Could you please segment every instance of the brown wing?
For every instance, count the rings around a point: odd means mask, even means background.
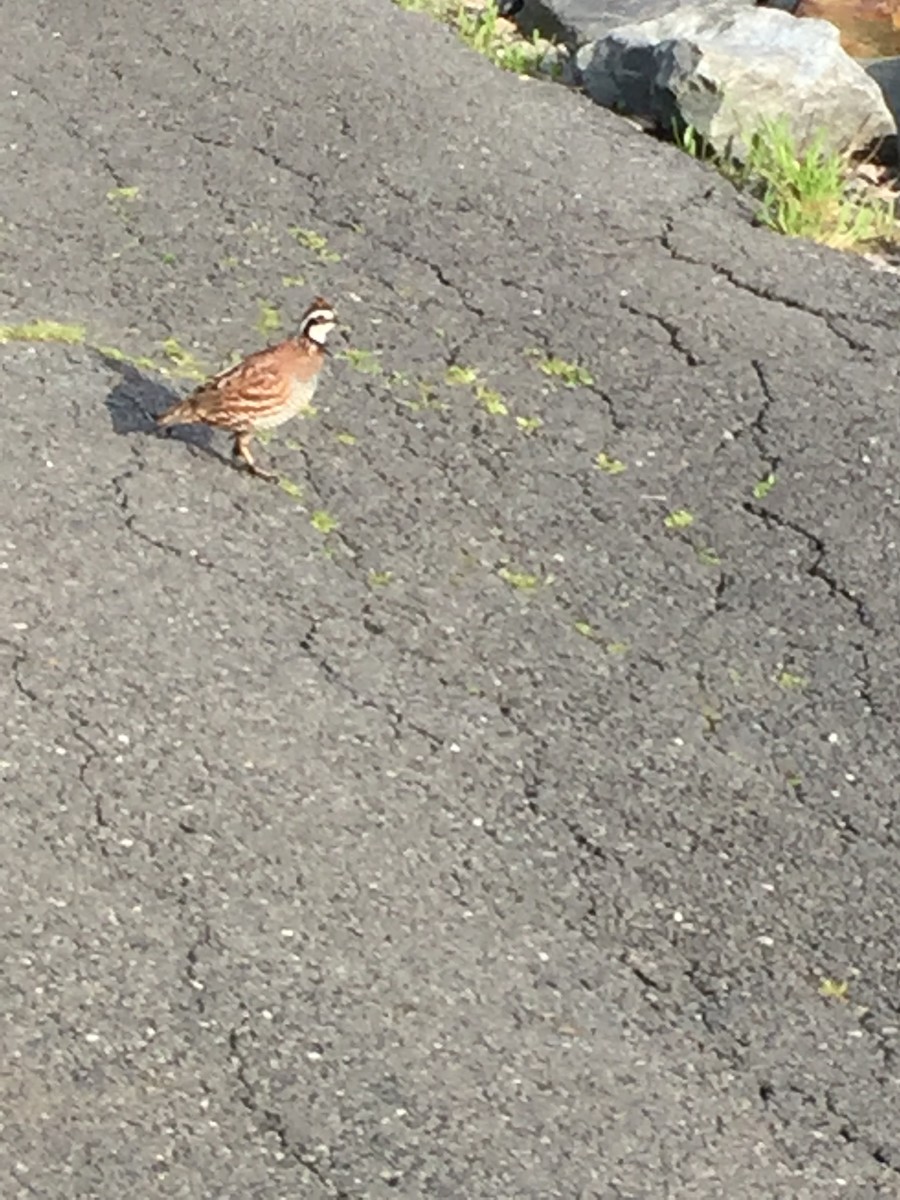
[[[234,366],[211,377],[199,386],[190,398],[198,418],[208,423],[232,429],[242,429],[253,425],[256,419],[268,415],[286,403],[290,379],[286,369],[290,348],[283,344],[256,351]]]

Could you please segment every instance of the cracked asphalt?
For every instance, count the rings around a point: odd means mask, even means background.
[[[6,1198],[386,1198],[658,1200],[900,1197],[897,679],[897,281],[859,261],[775,238],[714,174],[564,89],[499,73],[434,23],[379,0],[196,0],[192,5],[8,0],[4,8],[0,286],[5,325],[83,325],[65,344],[12,336],[0,347],[6,434],[0,572],[3,672],[3,1036],[0,1173]],[[290,322],[317,291],[336,304],[360,356],[333,359],[312,416],[260,449],[287,479],[278,489],[230,470],[219,435],[153,436],[145,416],[190,385],[139,363],[216,366],[261,344],[260,306]],[[581,365],[593,381],[573,387],[544,370],[553,358]]]

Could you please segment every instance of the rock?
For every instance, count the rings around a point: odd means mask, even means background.
[[[748,141],[763,119],[786,119],[799,147],[807,146],[820,129],[830,147],[840,151],[861,149],[896,133],[895,124],[878,84],[842,50],[837,28],[821,20],[798,20],[784,12],[755,8],[735,11],[732,6],[709,5],[680,9],[660,19],[620,28],[577,52],[576,62],[584,88],[597,103],[671,130],[674,124],[691,125],[718,153],[743,159]]]
[[[793,14],[798,17],[817,18],[829,21],[839,29],[842,45],[846,52],[854,57],[873,58],[900,55],[900,0],[800,0]]]
[[[888,58],[883,58],[866,61],[861,60],[860,64],[877,83],[881,90],[887,105],[893,116],[896,124],[900,129],[900,57],[893,56]]]
[[[522,32],[528,35],[537,32],[543,37],[559,41],[570,47],[577,47],[598,39],[620,26],[664,16],[673,10],[696,5],[697,0],[504,0],[499,12],[514,19]],[[798,0],[756,0],[774,7],[792,9]],[[755,0],[728,0],[729,6],[737,10],[751,8]]]

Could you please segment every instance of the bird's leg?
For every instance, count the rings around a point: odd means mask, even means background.
[[[233,448],[233,458],[243,462],[250,473],[256,477],[269,481],[274,481],[278,479],[277,473],[267,471],[257,466],[249,448],[249,444],[253,435],[249,432],[235,433]]]

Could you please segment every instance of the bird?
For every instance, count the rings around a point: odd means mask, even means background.
[[[250,450],[250,443],[257,430],[274,428],[296,416],[311,404],[327,354],[326,341],[338,321],[332,305],[317,295],[303,312],[296,335],[250,354],[231,367],[207,378],[189,394],[155,417],[156,426],[161,429],[177,425],[202,424],[233,433],[232,459],[236,467],[242,462],[252,476],[271,481],[278,480],[278,474],[258,467]]]

